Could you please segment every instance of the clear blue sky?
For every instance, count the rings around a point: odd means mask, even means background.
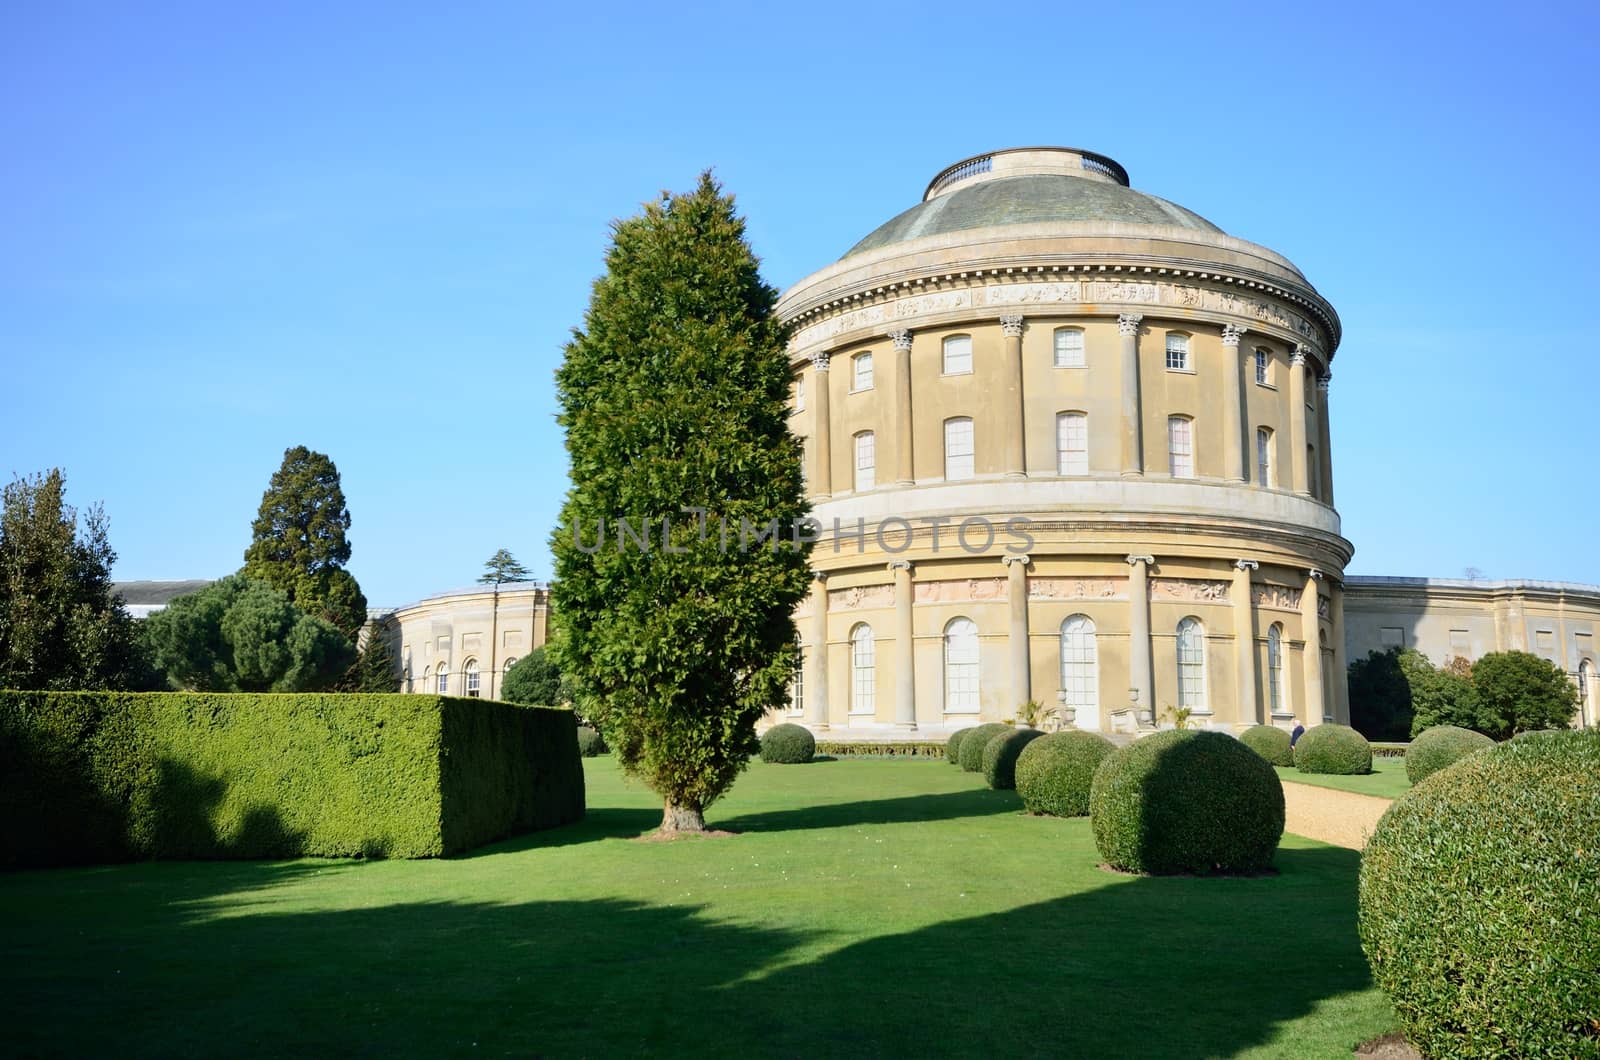
[[[781,287],[832,261],[868,230],[911,204],[942,165],[996,147],[1059,142],[1118,158],[1138,188],[1181,202],[1235,234],[1286,253],[1338,308],[1346,326],[1333,380],[1335,483],[1356,573],[1555,578],[1599,583],[1596,391],[1600,139],[1594,89],[1600,22],[1593,5],[1337,5],[1318,15],[1293,5],[1143,4],[688,5],[96,4],[14,2],[0,17],[0,355],[9,394],[0,418],[0,475],[64,467],[73,501],[106,503],[122,579],[220,576],[239,566],[259,497],[286,446],[306,444],[336,459],[354,518],[352,568],[374,604],[398,604],[471,580],[500,546],[548,577],[547,539],[567,483],[551,378],[569,329],[580,322],[613,219],[711,165],[740,202],[768,279]]]

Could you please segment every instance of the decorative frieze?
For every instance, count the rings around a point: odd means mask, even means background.
[[[1301,605],[1302,593],[1300,589],[1274,585],[1254,585],[1253,590],[1254,602],[1258,608],[1264,608],[1291,611],[1298,611]]]
[[[1028,581],[1028,594],[1030,599],[1043,600],[1113,600],[1126,598],[1127,579],[1107,578],[1034,577]]]
[[[1193,579],[1165,578],[1152,578],[1151,583],[1151,599],[1156,600],[1195,602],[1228,602],[1231,587],[1229,582]]]
[[[829,610],[859,610],[894,607],[894,587],[890,585],[872,585],[832,590],[828,590]]]
[[[914,601],[918,604],[958,603],[1002,601],[1007,598],[1005,578],[973,578],[916,583],[914,587]]]

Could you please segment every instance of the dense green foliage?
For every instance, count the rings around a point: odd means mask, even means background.
[[[1095,732],[1072,730],[1047,735],[1028,744],[1019,756],[1015,768],[1015,787],[1029,813],[1062,817],[1079,817],[1088,815],[1090,793],[1094,775],[1101,762],[1116,749],[1110,741]]]
[[[1600,732],[1590,730],[1517,739],[1471,756],[1427,779],[1385,813],[1363,855],[1359,888],[1361,939],[1375,979],[1391,1000],[1410,1040],[1428,1057],[1600,1057],[1600,842]]]
[[[394,641],[398,634],[398,629],[392,618],[374,624],[367,633],[354,662],[335,687],[340,691],[380,694],[402,692],[400,669],[394,650]]]
[[[1239,735],[1239,740],[1273,766],[1294,766],[1294,753],[1289,733],[1276,726],[1268,725],[1254,725]]]
[[[1401,648],[1392,648],[1384,651],[1371,651],[1365,658],[1351,661],[1347,673],[1351,725],[1371,740],[1404,740],[1410,737],[1413,712],[1411,684],[1401,658]],[[1414,651],[1410,652],[1431,669],[1425,657]]]
[[[1421,733],[1412,741],[1405,754],[1405,767],[1408,778],[1414,786],[1428,776],[1453,764],[1461,758],[1494,745],[1495,741],[1478,732],[1453,726],[1437,726]]]
[[[1012,731],[1010,726],[999,723],[986,723],[967,730],[958,747],[959,763],[962,769],[967,772],[982,772],[984,753],[990,740],[1001,733]]]
[[[997,790],[1007,790],[1015,788],[1015,768],[1019,757],[1030,743],[1045,735],[1041,730],[1028,728],[1016,728],[992,738],[985,747],[982,764],[982,771],[989,788]]]
[[[1275,770],[1258,755],[1231,736],[1212,731],[1168,730],[1139,740],[1107,757],[1095,774],[1090,797],[1091,824],[1098,849],[1109,865],[1120,870],[1158,875],[1261,872],[1270,866],[1283,832],[1285,816],[1284,791]]]
[[[595,729],[586,725],[580,725],[577,729],[577,737],[579,752],[582,757],[594,757],[608,753],[609,749],[605,743],[602,735]]]
[[[484,571],[477,579],[479,583],[497,586],[509,582],[522,582],[530,579],[532,573],[507,550],[502,548],[498,550],[486,562]]]
[[[432,856],[460,851],[510,834],[574,821],[583,814],[583,787],[571,712],[421,695],[263,695],[0,692],[0,818],[8,823],[0,864],[15,866],[108,861],[131,857],[198,858]]]
[[[760,738],[761,761],[773,764],[798,764],[811,762],[815,754],[816,742],[812,733],[801,725],[784,723],[772,727],[765,731]]]
[[[1576,687],[1559,665],[1533,654],[1517,651],[1489,653],[1472,664],[1471,679],[1478,698],[1481,723],[1478,730],[1497,740],[1507,739],[1520,732],[1568,728],[1579,705]]]
[[[556,379],[573,480],[553,540],[558,656],[577,691],[578,712],[599,723],[623,768],[647,782],[664,800],[663,829],[702,829],[704,810],[726,791],[758,747],[754,726],[766,713],[785,704],[797,657],[792,611],[808,590],[810,546],[793,533],[808,512],[801,475],[801,444],[787,426],[791,377],[786,328],[773,313],[778,291],[763,282],[733,202],[706,173],[692,192],[645,204],[643,214],[618,222],[582,328],[574,332]],[[755,542],[744,528],[775,536]]]
[[[506,673],[501,686],[501,698],[509,702],[533,705],[558,705],[568,702],[571,698],[554,655],[546,646],[540,646],[516,661]]]
[[[971,729],[958,729],[949,736],[945,746],[946,759],[952,764],[960,765],[960,745],[965,736]]]
[[[1351,727],[1330,723],[1310,727],[1294,745],[1294,764],[1299,772],[1311,774],[1357,775],[1370,773],[1372,769],[1372,752],[1369,742]]]
[[[86,510],[81,531],[77,511],[65,502],[64,475],[56,468],[46,474],[16,479],[4,488],[0,528],[0,687],[56,690],[145,688],[151,681],[130,616],[113,594],[110,571],[116,557],[109,543],[107,519],[99,505]]]
[[[235,574],[193,593],[174,598],[167,607],[144,620],[140,631],[153,663],[171,688],[198,691],[247,692],[289,692],[329,690],[345,676],[357,654],[342,632],[322,619],[301,612],[282,591]]]
[[[252,526],[252,541],[246,550],[243,574],[279,590],[302,611],[337,627],[352,643],[367,618],[367,603],[355,579],[345,568],[352,552],[347,536],[351,521],[337,468],[327,455],[299,446],[286,449],[281,466],[273,474]]]

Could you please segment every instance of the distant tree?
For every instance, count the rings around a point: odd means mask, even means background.
[[[1462,674],[1459,668],[1442,670],[1435,667],[1427,657],[1414,649],[1406,649],[1399,654],[1400,665],[1406,676],[1410,690],[1413,712],[1410,735],[1416,736],[1426,729],[1439,725],[1450,725],[1488,733],[1479,699],[1470,676]]]
[[[1485,734],[1502,740],[1524,731],[1568,728],[1578,707],[1577,688],[1560,666],[1536,655],[1519,651],[1487,653],[1472,665],[1472,679],[1480,705]]]
[[[562,669],[578,690],[577,712],[598,721],[624,769],[648,783],[664,800],[662,833],[704,830],[704,810],[725,792],[759,746],[753,726],[765,713],[785,703],[796,655],[792,610],[808,588],[808,557],[805,547],[738,547],[742,526],[789,528],[805,515],[798,439],[788,430],[786,405],[791,379],[784,328],[773,314],[777,292],[763,281],[733,204],[707,172],[692,192],[646,204],[642,215],[615,223],[605,274],[595,282],[584,325],[568,343],[557,380],[573,480],[552,545],[557,563],[552,606],[560,634],[555,643]],[[579,547],[618,518],[648,520],[653,548]],[[708,509],[706,534],[684,508]],[[723,548],[722,528],[734,536]]]
[[[374,622],[368,626],[355,661],[340,684],[340,689],[362,693],[394,693],[400,690],[401,677],[387,625],[382,622]]]
[[[1404,740],[1409,737],[1413,710],[1410,685],[1400,663],[1400,649],[1392,648],[1386,651],[1372,651],[1363,659],[1354,660],[1348,668],[1348,682],[1351,725],[1371,740]]]
[[[512,703],[535,705],[558,705],[569,701],[571,697],[566,688],[558,665],[552,653],[540,646],[518,660],[506,673],[501,686],[501,698]]]
[[[4,488],[0,528],[0,688],[71,690],[144,688],[151,679],[140,651],[135,624],[112,589],[110,572],[116,556],[108,541],[108,522],[99,504],[86,510],[81,527],[77,511],[65,502],[64,474],[57,468],[45,474],[18,478]]]
[[[324,620],[302,612],[282,592],[265,583],[234,574],[194,593],[174,598],[167,607],[144,620],[142,633],[155,663],[173,689],[238,692],[284,692],[329,690],[335,686],[350,668],[357,654],[342,632]]]
[[[532,573],[524,566],[506,549],[500,549],[486,562],[484,572],[478,579],[478,583],[497,585],[502,583],[528,581]]]
[[[367,619],[366,600],[355,578],[343,568],[352,554],[347,534],[351,521],[336,466],[328,456],[299,445],[286,450],[280,468],[273,474],[252,527],[252,541],[245,554],[244,575],[272,586],[286,595],[300,610],[333,624],[353,643]]]

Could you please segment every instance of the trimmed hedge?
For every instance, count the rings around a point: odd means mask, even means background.
[[[1358,732],[1348,726],[1326,723],[1308,729],[1294,745],[1294,764],[1300,772],[1311,774],[1350,775],[1363,775],[1371,772],[1372,754],[1370,743]]]
[[[1426,777],[1453,764],[1468,755],[1495,745],[1495,741],[1482,733],[1453,726],[1442,725],[1429,728],[1414,738],[1404,757],[1407,777],[1414,786]]]
[[[587,725],[580,725],[577,729],[577,739],[580,756],[585,757],[594,757],[608,754],[609,748],[605,742],[602,734],[596,729]]]
[[[8,867],[100,862],[133,858],[427,857],[459,852],[506,836],[576,821],[584,814],[584,785],[571,711],[429,695],[0,692],[0,815],[6,834],[0,863]]]
[[[958,730],[951,734],[945,746],[947,760],[952,764],[960,765],[959,752],[960,745],[965,735],[972,730],[968,728]]]
[[[1088,816],[1091,786],[1096,770],[1104,758],[1117,750],[1114,744],[1096,732],[1074,730],[1049,734],[1028,744],[1023,750],[1015,765],[1015,786],[1029,813],[1065,817]]]
[[[762,762],[777,764],[800,764],[812,762],[815,754],[816,742],[812,733],[802,725],[783,723],[767,729],[760,738]]]
[[[1114,869],[1151,874],[1257,873],[1269,867],[1284,829],[1285,807],[1282,787],[1275,769],[1233,737],[1216,731],[1168,730],[1141,739],[1107,757],[1096,771],[1090,794],[1091,827],[1100,853]]]
[[[1032,742],[1045,735],[1042,731],[1026,728],[1014,728],[995,736],[986,745],[983,756],[982,768],[988,787],[997,790],[1015,789],[1015,767],[1021,753]]]
[[[1012,727],[997,723],[986,723],[968,730],[959,745],[959,762],[963,770],[969,772],[981,772],[983,767],[983,755],[989,741],[999,733],[1012,731]]]
[[[847,757],[943,758],[946,753],[945,744],[932,741],[839,742],[824,742],[816,744],[816,754],[837,758]]]
[[[1369,741],[1374,758],[1387,758],[1404,757],[1409,747],[1409,743]]]
[[[1271,765],[1288,767],[1295,765],[1294,752],[1289,733],[1276,726],[1268,725],[1254,725],[1239,735],[1240,742],[1254,751]]]
[[[1359,932],[1375,980],[1389,997],[1411,1042],[1427,1057],[1600,1057],[1600,865],[1600,730],[1583,730],[1510,741],[1476,753],[1425,780],[1390,806],[1363,853],[1359,885]]]

